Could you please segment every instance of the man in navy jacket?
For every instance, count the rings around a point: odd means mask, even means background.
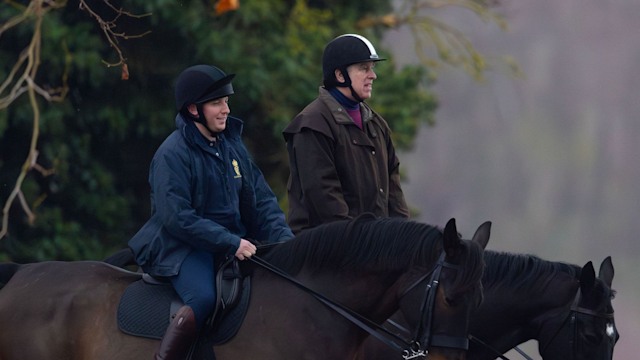
[[[215,306],[215,260],[221,257],[236,256],[241,261],[254,255],[257,247],[247,239],[257,239],[264,242],[277,242],[291,239],[293,235],[274,194],[248,152],[241,139],[243,121],[229,116],[228,98],[234,93],[231,82],[233,74],[228,75],[216,67],[208,65],[197,65],[185,69],[177,79],[175,92],[177,109],[176,128],[159,147],[151,163],[149,181],[151,188],[152,216],[129,242],[138,263],[144,271],[154,276],[167,277],[185,304],[179,311],[167,330],[155,358],[166,360],[183,358],[191,342]]]

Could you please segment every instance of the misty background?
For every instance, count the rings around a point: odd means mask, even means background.
[[[440,69],[436,91],[440,101],[435,127],[421,128],[413,151],[401,155],[401,167],[406,181],[404,188],[409,204],[420,212],[419,220],[443,226],[449,218],[456,217],[459,231],[468,238],[483,221],[490,220],[493,224],[489,246],[492,250],[535,254],[544,259],[582,265],[592,260],[597,272],[604,257],[611,255],[615,271],[613,287],[618,293],[613,302],[620,339],[615,348],[614,360],[638,359],[640,343],[636,333],[640,318],[640,287],[637,266],[640,250],[640,192],[637,187],[640,182],[640,98],[640,0],[507,0],[501,4],[510,28],[505,32],[492,23],[484,23],[465,9],[443,9],[438,15],[464,32],[495,68],[487,74],[486,81],[479,83],[458,69]],[[384,45],[392,50],[400,63],[417,63],[409,30],[401,29],[387,33]],[[512,55],[523,71],[524,78],[514,78],[500,64],[498,56]],[[532,341],[521,347],[535,359],[539,359],[536,343]],[[523,358],[513,351],[507,354],[512,360]]]

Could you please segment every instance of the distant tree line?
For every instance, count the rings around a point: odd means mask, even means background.
[[[433,122],[437,99],[430,89],[435,78],[431,68],[423,65],[398,67],[382,45],[382,36],[389,27],[410,26],[417,32],[429,30],[432,36],[447,30],[424,13],[438,4],[417,0],[400,2],[404,7],[394,9],[388,0],[350,1],[277,0],[205,1],[185,0],[95,1],[4,1],[0,6],[0,198],[4,220],[0,240],[0,261],[18,261],[98,259],[123,246],[148,217],[150,212],[147,177],[149,163],[157,146],[174,128],[173,82],[181,70],[196,63],[211,63],[237,75],[233,83],[237,93],[229,100],[233,115],[245,120],[245,138],[258,163],[286,209],[287,154],[281,130],[296,113],[316,96],[321,82],[321,53],[326,42],[339,34],[357,32],[369,37],[388,61],[375,68],[379,76],[371,103],[391,124],[398,148],[409,149],[420,125]],[[482,60],[469,44],[458,45],[449,37],[452,46],[446,53],[437,48],[442,60],[469,68],[477,75],[484,71]],[[480,14],[492,14],[494,3],[478,0],[459,3]]]

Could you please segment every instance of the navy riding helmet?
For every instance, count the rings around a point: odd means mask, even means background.
[[[179,76],[176,82],[175,89],[175,97],[177,110],[182,112],[190,104],[200,105],[208,101],[233,94],[234,93],[231,81],[236,74],[227,74],[217,67],[209,65],[195,65],[184,70]]]

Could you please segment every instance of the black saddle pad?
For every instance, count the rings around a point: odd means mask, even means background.
[[[169,325],[172,313],[172,303],[181,304],[181,300],[173,288],[170,284],[147,284],[142,280],[138,280],[127,287],[120,301],[118,309],[118,323],[121,331],[130,335],[161,339]]]
[[[127,334],[135,336],[158,339],[163,337],[173,315],[184,304],[170,284],[150,284],[142,280],[138,280],[127,287],[119,303],[117,317],[120,330]],[[221,344],[227,342],[237,333],[246,313],[250,299],[250,278],[245,278],[242,285],[240,298],[236,306],[228,310],[222,318],[210,325],[210,329],[205,329],[205,333],[209,334],[207,341],[210,344]]]

